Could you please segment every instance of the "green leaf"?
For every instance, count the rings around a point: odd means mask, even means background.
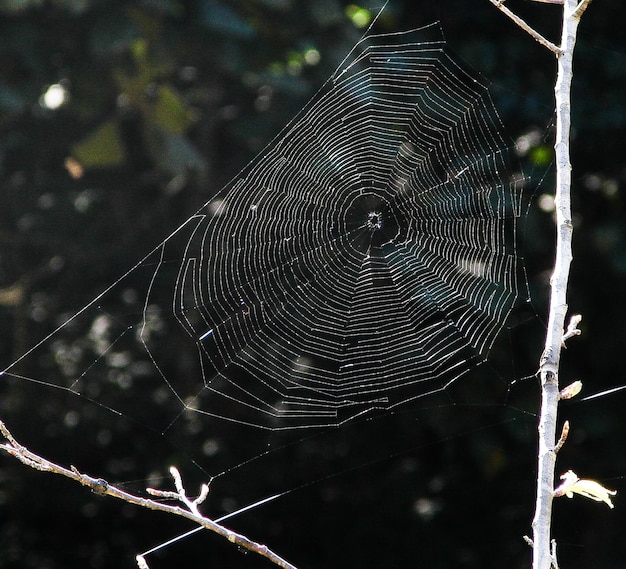
[[[169,133],[178,135],[183,134],[191,122],[192,118],[191,112],[187,108],[184,102],[178,94],[170,85],[163,85],[159,87],[157,98],[154,107],[154,115],[153,119],[156,124]]]
[[[125,159],[125,150],[120,136],[117,122],[114,118],[101,124],[97,129],[71,148],[72,156],[85,168],[98,168],[117,167],[124,163]]]

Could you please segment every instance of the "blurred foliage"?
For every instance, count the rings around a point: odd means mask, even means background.
[[[97,295],[209,199],[277,133],[326,80],[367,28],[379,2],[324,0],[3,0],[0,4],[0,351],[3,368]],[[403,415],[295,445],[264,474],[220,479],[223,500],[212,505],[227,511],[235,499],[260,498],[264,475],[286,488],[305,487],[238,522],[237,528],[268,544],[302,567],[527,567],[530,552],[519,536],[529,531],[533,502],[535,384],[530,380],[508,393],[508,407],[436,406],[422,409],[418,417]],[[575,249],[570,306],[583,314],[584,335],[564,354],[563,377],[581,379],[590,393],[623,383],[621,348],[625,338],[618,325],[625,319],[626,239],[623,142],[626,131],[626,51],[623,33],[626,16],[620,2],[593,3],[584,18],[576,61],[574,91],[574,169]],[[424,25],[439,18],[452,50],[492,82],[491,93],[512,138],[526,145],[520,155],[534,198],[522,237],[533,301],[527,319],[522,315],[493,353],[493,368],[515,367],[514,377],[533,373],[540,352],[553,243],[551,188],[553,58],[501,16],[488,2],[392,0],[375,27],[387,31]],[[1,458],[0,567],[34,568],[131,566],[135,554],[182,529],[178,522],[110,503]],[[81,399],[47,397],[37,384],[6,382],[1,387],[0,416],[42,450],[72,461],[73,449],[62,433],[72,428],[77,449],[84,434],[77,426],[77,413],[101,419],[100,446],[81,458],[94,474],[128,481],[133,466],[114,457],[109,442],[114,432],[125,438],[125,451],[146,473],[166,470],[163,460],[185,460],[185,445],[202,444],[208,434],[166,445],[162,437],[139,432],[131,417],[103,419]],[[617,488],[625,473],[623,400],[618,396],[565,407],[574,429],[561,458],[584,477],[619,477],[606,485]],[[625,546],[618,531],[624,521],[619,495],[611,517],[593,505],[557,504],[556,537],[571,545],[560,550],[563,567],[620,567]],[[187,565],[208,559],[218,567],[266,567],[263,562],[205,535],[180,545],[160,566]],[[558,7],[515,0],[506,3],[553,38],[558,38]],[[484,401],[507,388],[473,376],[460,386],[454,397]],[[91,334],[75,345],[57,346],[69,367],[78,350],[93,349],[99,339]],[[124,392],[124,376],[112,361],[109,389]],[[176,342],[162,337],[159,345],[179,367]],[[506,413],[521,408],[529,420],[508,420]],[[63,425],[49,421],[62,404]],[[34,378],[46,373],[45,361],[40,370],[27,370]],[[237,441],[233,453],[242,452],[248,441]],[[370,450],[377,445],[385,451],[373,459]]]

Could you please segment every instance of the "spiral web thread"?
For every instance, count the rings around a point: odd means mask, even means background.
[[[521,292],[515,230],[522,211],[522,192],[512,175],[501,123],[485,86],[449,57],[438,23],[424,28],[403,33],[367,36],[357,45],[326,85],[254,162],[132,270],[80,313],[95,361],[85,353],[72,363],[62,356],[72,346],[61,338],[61,328],[77,327],[73,318],[35,348],[50,350],[61,367],[59,385],[109,407],[138,413],[135,403],[107,399],[112,389],[93,379],[100,372],[109,384],[119,382],[109,369],[124,366],[139,390],[149,390],[155,411],[138,411],[171,425],[181,416],[213,417],[270,430],[335,425],[374,409],[390,409],[445,388],[484,360]],[[104,296],[115,298],[142,274],[145,278],[141,318],[122,326],[121,310],[115,319],[102,309]],[[174,365],[159,346],[175,341],[180,360]]]

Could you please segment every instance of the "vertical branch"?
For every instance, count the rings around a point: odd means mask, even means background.
[[[573,231],[570,194],[571,182],[570,141],[572,62],[578,24],[583,10],[578,10],[577,0],[565,0],[563,6],[563,24],[560,51],[557,57],[558,65],[557,78],[555,86],[556,122],[555,156],[557,169],[555,195],[557,235],[554,271],[551,278],[551,291],[549,316],[545,347],[540,363],[540,372],[542,396],[540,417],[536,509],[533,524],[533,569],[549,569],[553,563],[550,546],[551,515],[555,474],[556,454],[557,411],[559,398],[558,373],[567,307],[566,297],[572,253],[571,243]]]
[[[572,253],[571,243],[573,230],[570,193],[571,183],[570,140],[572,62],[578,24],[590,0],[559,0],[563,5],[563,22],[561,43],[558,47],[547,40],[503,6],[504,0],[489,0],[533,37],[556,54],[558,64],[557,79],[555,84],[556,128],[555,152],[557,175],[555,194],[556,218],[556,250],[554,270],[551,279],[551,292],[548,325],[544,351],[541,357],[539,370],[541,381],[541,407],[538,431],[539,439],[536,507],[533,522],[533,569],[549,569],[557,566],[555,557],[556,547],[551,547],[551,517],[555,475],[556,455],[559,447],[556,440],[557,414],[559,398],[558,375],[561,350],[564,336],[564,326],[567,309],[567,290]]]

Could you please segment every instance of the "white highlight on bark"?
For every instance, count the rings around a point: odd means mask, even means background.
[[[591,0],[563,0],[563,22],[561,43],[558,47],[547,40],[504,6],[502,0],[489,0],[540,43],[556,54],[558,66],[555,88],[556,120],[555,154],[557,173],[555,193],[557,243],[554,270],[551,279],[551,292],[549,318],[544,352],[541,357],[539,371],[542,395],[540,418],[536,509],[533,521],[533,569],[549,569],[556,565],[555,552],[551,548],[551,516],[555,473],[556,453],[559,447],[556,440],[557,426],[557,410],[560,397],[558,382],[559,360],[564,337],[576,327],[563,331],[568,304],[566,296],[572,253],[571,244],[573,227],[572,222],[570,193],[571,185],[570,134],[572,63],[577,29],[580,18]]]

